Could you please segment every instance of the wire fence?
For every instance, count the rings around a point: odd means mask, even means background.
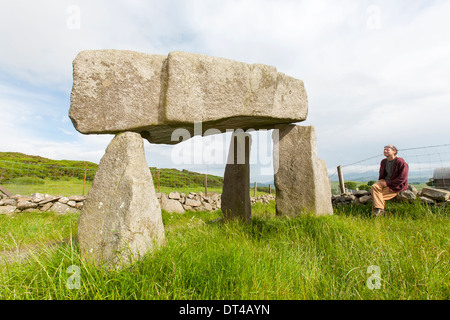
[[[437,145],[411,148],[401,149],[398,150],[398,156],[403,158],[408,163],[409,169],[409,175],[408,179],[409,183],[415,186],[419,190],[427,185],[433,185],[433,177],[436,169],[446,168],[450,168],[450,144],[444,144],[442,145]],[[380,154],[374,156],[341,166],[341,171],[346,182],[355,182],[357,187],[365,188],[368,184],[378,180],[380,163],[384,156]],[[339,193],[338,176],[338,171],[337,169],[329,176],[332,183],[332,188],[333,194]],[[450,187],[448,180],[443,180],[443,187]]]
[[[87,195],[91,187],[97,169],[90,167],[74,167],[44,164],[29,163],[0,160],[0,185],[13,194],[29,195],[37,192],[55,195]],[[184,169],[161,169],[150,167],[151,172],[156,192],[167,193],[174,191],[186,193],[192,192],[215,193],[222,193],[223,177],[209,174],[198,173]],[[419,190],[432,181],[434,172],[437,168],[450,168],[450,144],[440,145],[403,149],[399,149],[399,156],[405,159],[409,166],[409,183],[415,185]],[[384,156],[380,154],[341,166],[345,182],[355,182],[357,188],[366,188],[370,182],[378,180],[379,165]],[[262,185],[252,181],[251,186],[251,196],[258,195],[265,193],[275,193],[274,185]],[[330,176],[333,194],[340,194],[337,169]]]
[[[87,195],[91,187],[97,169],[85,167],[70,167],[53,165],[6,161],[1,160],[0,163],[0,185],[6,189],[10,194],[30,195],[37,192],[45,194],[70,196],[73,195]],[[223,181],[223,177],[209,174],[198,173],[184,169],[161,169],[149,167],[154,183],[155,191],[168,194],[173,191],[187,194],[190,192],[209,194],[207,193],[222,193]],[[252,188],[252,195],[259,195],[263,193],[274,193],[274,186],[260,186],[256,183],[251,184],[258,189]]]

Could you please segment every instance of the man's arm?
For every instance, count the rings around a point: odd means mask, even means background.
[[[385,164],[387,160],[385,159],[383,159],[380,164],[379,175],[379,176],[378,180],[384,180],[386,176],[385,167],[386,164]]]

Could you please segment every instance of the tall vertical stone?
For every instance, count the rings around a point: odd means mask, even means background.
[[[91,188],[79,219],[78,230],[78,237],[81,254],[84,259],[92,261],[100,265],[117,265],[133,261],[164,241],[164,229],[162,221],[160,205],[157,199],[151,174],[145,159],[143,141],[139,133],[125,132],[115,136],[107,148],[105,153],[101,160]]]
[[[274,127],[278,130],[278,139],[274,139],[274,167],[275,176],[276,198],[276,210],[278,215],[285,215],[292,216],[307,213],[311,213],[315,215],[328,215],[333,213],[331,198],[331,185],[328,176],[325,161],[318,159],[315,128],[311,126],[285,125],[278,125]]]
[[[232,136],[229,151],[227,162],[225,169],[222,195],[221,200],[221,207],[225,220],[239,219],[248,222],[251,217],[250,182],[250,162],[251,136],[249,133],[239,132],[234,132]]]

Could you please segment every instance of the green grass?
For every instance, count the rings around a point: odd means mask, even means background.
[[[13,217],[0,216],[0,238],[4,240],[3,249],[13,250],[19,241],[25,247],[30,244],[60,241],[59,245],[48,248],[43,247],[24,261],[0,263],[0,298],[5,299],[444,299],[450,299],[450,217],[448,209],[427,207],[419,204],[387,204],[388,213],[380,218],[370,218],[368,207],[344,207],[336,210],[334,215],[324,217],[302,216],[292,218],[275,216],[275,203],[267,205],[255,204],[252,208],[252,219],[250,223],[221,223],[213,220],[221,216],[221,212],[188,212],[183,215],[163,213],[167,242],[162,248],[119,270],[108,270],[85,264],[80,257],[75,238],[77,215],[59,216],[55,214],[22,214]],[[370,276],[366,269],[374,264],[380,268],[381,288],[370,290],[366,284]],[[66,282],[72,274],[66,272],[72,264],[80,269],[80,289],[69,289]]]

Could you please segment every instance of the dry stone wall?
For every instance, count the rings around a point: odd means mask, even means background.
[[[24,212],[42,212],[51,211],[59,214],[74,213],[80,213],[86,199],[86,197],[77,195],[67,197],[60,195],[56,196],[47,194],[38,193],[34,193],[29,196],[19,195],[15,195],[10,197],[6,197],[0,201],[0,214],[10,214]]]
[[[198,211],[214,211],[221,209],[222,195],[217,193],[209,193],[206,195],[201,192],[196,193],[192,192],[187,193],[181,193],[174,191],[168,194],[162,193],[156,194],[161,206],[161,209],[171,213],[180,213],[182,214],[189,210]],[[271,194],[264,195],[260,195],[255,197],[250,197],[251,204],[258,203],[268,204],[272,201],[275,201],[275,195]]]
[[[429,205],[450,206],[450,191],[446,190],[426,187],[419,192],[413,185],[409,185],[407,190],[399,193],[395,198],[389,201],[416,201],[416,199],[420,199],[421,203]],[[333,207],[340,207],[346,205],[359,205],[372,204],[372,196],[370,191],[359,190],[361,191],[348,192],[341,195],[332,195],[332,201]]]
[[[80,213],[86,200],[86,196],[75,195],[67,197],[59,195],[57,196],[39,193],[34,193],[29,196],[19,195],[15,195],[11,197],[4,197],[0,202],[0,214],[11,214],[25,212],[25,213],[48,212],[54,212],[58,214]],[[215,193],[209,193],[206,196],[203,192],[193,193],[195,192],[183,193],[175,191],[168,194],[162,193],[155,193],[162,209],[170,213],[177,213],[184,214],[187,210],[198,211],[215,211],[221,208],[221,194]],[[252,204],[257,203],[269,204],[271,201],[275,201],[275,194],[267,194],[249,198]]]

